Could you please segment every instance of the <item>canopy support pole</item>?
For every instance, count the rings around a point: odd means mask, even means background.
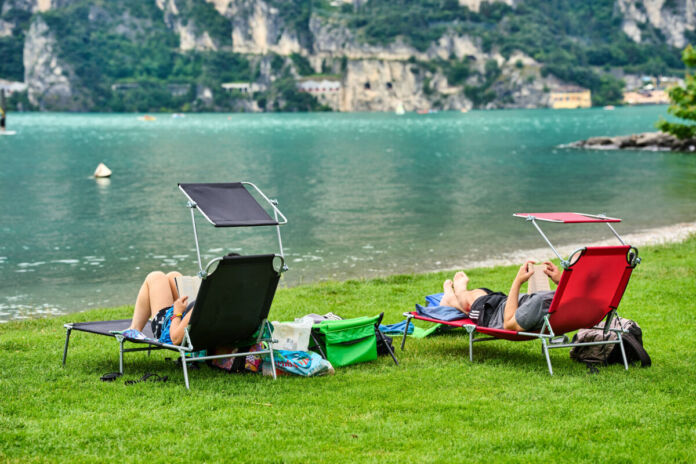
[[[199,276],[203,277],[205,273],[204,272],[202,267],[201,256],[199,246],[199,242],[197,232],[195,217],[194,210],[197,206],[195,202],[191,201],[187,201],[187,207],[190,208],[192,223],[193,227],[194,237],[196,247],[197,257],[199,268]]]
[[[281,236],[280,228],[279,224],[275,226],[276,229],[280,255],[283,259],[283,264],[281,268],[281,272],[284,272],[288,270],[288,266],[285,263],[284,257],[284,253]],[[277,207],[278,203],[277,199],[272,199],[274,200],[270,200],[272,205],[274,206],[273,211],[274,209],[274,218],[277,223],[278,221],[278,211]]]
[[[565,267],[564,263],[566,263],[566,262],[556,249],[551,243],[549,239],[547,237],[543,232],[536,222],[535,218],[532,216],[528,216],[526,221],[530,221],[534,226],[547,243],[554,253],[559,259],[561,263]]]
[[[621,244],[625,246],[626,244],[624,241],[612,226],[610,223],[606,223],[607,225],[619,241]]]

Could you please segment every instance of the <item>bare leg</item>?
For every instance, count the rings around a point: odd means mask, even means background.
[[[463,312],[462,308],[454,292],[453,283],[452,281],[448,279],[443,284],[444,295],[439,305],[453,307],[458,310]]]
[[[136,329],[142,331],[149,318],[154,317],[160,309],[173,305],[174,300],[168,277],[162,271],[156,271],[149,274],[142,285],[138,294],[136,301],[133,317],[130,328]]]

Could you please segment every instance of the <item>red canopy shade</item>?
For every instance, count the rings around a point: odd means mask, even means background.
[[[598,223],[621,222],[621,219],[601,216],[569,212],[553,212],[549,213],[515,213],[513,216],[525,218],[534,218],[535,220],[562,223]]]

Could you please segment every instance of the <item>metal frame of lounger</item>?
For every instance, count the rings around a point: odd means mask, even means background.
[[[469,335],[469,360],[473,362],[473,344],[477,342],[506,339],[511,341],[540,340],[550,375],[554,375],[549,354],[549,349],[596,345],[619,344],[625,369],[629,369],[621,334],[629,332],[624,329],[610,329],[611,320],[618,315],[617,308],[624,293],[633,269],[641,262],[636,248],[627,245],[611,225],[610,222],[620,222],[619,218],[609,218],[603,215],[590,215],[578,213],[517,213],[513,216],[522,217],[532,223],[559,258],[564,269],[562,277],[542,326],[539,332],[522,332],[478,326],[474,321],[468,318],[454,321],[444,321],[422,316],[415,312],[405,312],[406,322],[401,347],[402,351],[405,346],[406,335],[412,319],[438,323],[452,327],[463,327]],[[563,306],[578,301],[564,302],[564,294],[572,277],[573,267],[585,256],[602,254],[626,257],[626,264],[613,290],[613,295],[606,309],[601,309],[601,316],[590,323],[581,323],[576,326],[561,324],[560,330],[554,331],[552,324],[555,314],[563,314]],[[569,255],[568,259],[563,259],[535,221],[543,221],[561,223],[606,223],[622,245],[617,247],[587,247],[576,250]],[[596,342],[568,343],[565,334],[583,328],[603,329],[605,340]],[[614,332],[617,336],[617,340],[606,340],[608,332]],[[482,338],[475,338],[475,332],[490,336]],[[605,324],[603,328],[596,325],[604,318]],[[621,269],[617,266],[617,272]]]
[[[151,351],[165,349],[178,352],[180,356],[186,388],[190,389],[188,374],[187,363],[252,355],[262,355],[268,353],[271,359],[272,367],[273,379],[277,379],[273,356],[273,350],[269,349],[260,351],[208,356],[194,357],[189,358],[185,355],[195,351],[190,343],[190,339],[186,332],[185,340],[188,346],[182,346],[160,343],[154,340],[143,340],[127,338],[118,333],[104,333],[99,331],[89,330],[84,324],[90,323],[73,323],[63,325],[67,330],[63,356],[63,367],[66,363],[69,340],[72,330],[84,331],[85,332],[110,336],[115,337],[119,345],[119,373],[124,374],[124,353],[130,352],[147,351],[149,356]],[[149,347],[141,348],[124,348],[124,341],[140,344],[147,344]],[[125,330],[130,325],[131,319],[126,320],[112,321],[98,321],[101,322],[123,322],[124,324],[121,330]],[[258,337],[256,343],[265,342],[272,343],[277,342],[277,340]],[[264,320],[258,333],[262,334],[265,326],[270,330],[270,325],[267,320]]]
[[[473,363],[473,344],[477,342],[503,340],[520,341],[538,339],[542,342],[542,351],[545,357],[550,375],[554,375],[549,353],[549,349],[562,348],[571,348],[577,346],[583,346],[613,344],[619,344],[625,369],[628,370],[628,364],[622,340],[622,333],[629,333],[624,329],[607,329],[613,317],[618,316],[615,309],[607,313],[605,327],[591,327],[595,329],[605,330],[605,334],[610,331],[616,333],[618,340],[608,340],[597,342],[575,343],[567,343],[565,335],[557,336],[552,329],[548,316],[544,316],[544,323],[540,332],[519,332],[493,329],[478,326],[469,319],[454,321],[444,321],[424,317],[412,312],[402,313],[406,320],[405,333],[412,319],[420,320],[437,323],[466,330],[469,338],[469,360]],[[492,335],[488,337],[478,338],[474,337],[476,332]],[[401,349],[404,350],[406,335],[402,339]],[[519,338],[509,338],[500,335],[512,335]]]
[[[72,330],[74,330],[114,337],[119,344],[119,373],[124,374],[124,353],[130,352],[147,351],[149,356],[152,351],[165,349],[178,352],[180,355],[186,388],[190,389],[188,374],[187,363],[209,360],[235,357],[251,355],[260,355],[268,353],[273,360],[272,350],[267,350],[220,355],[195,357],[188,358],[186,354],[195,351],[191,345],[187,327],[185,338],[186,346],[174,345],[161,343],[153,339],[145,340],[128,338],[115,331],[107,333],[97,330],[90,330],[89,325],[95,322],[87,322],[85,323],[74,323],[64,324],[66,331],[66,338],[63,355],[63,366],[66,364],[69,341]],[[121,323],[118,332],[127,329],[131,323],[131,319],[107,321],[97,321],[97,323]],[[123,348],[126,341],[138,344],[146,344],[149,346],[142,348]],[[263,327],[268,327],[270,331],[268,320],[264,320],[260,329],[259,334],[263,333]],[[276,342],[276,340],[272,339],[257,338],[256,342]],[[276,379],[276,373],[274,364],[272,368],[273,374],[273,378]],[[150,332],[149,328],[142,333],[146,333]]]
[[[273,256],[282,260],[278,272],[278,277],[287,270],[279,225],[287,224],[288,220],[278,208],[278,200],[269,199],[254,183],[243,181],[232,183],[181,183],[177,185],[188,200],[186,206],[190,209],[200,277],[204,280],[210,276],[209,271],[212,265],[229,257],[217,258],[210,261],[204,269],[202,264],[194,210],[198,210],[213,226],[220,227],[275,226],[279,250],[279,254]],[[115,337],[119,343],[119,372],[123,373],[123,354],[127,352],[148,351],[148,356],[152,350],[169,349],[180,353],[187,390],[189,386],[186,364],[190,362],[244,356],[252,353],[239,353],[201,357],[187,358],[185,354],[195,351],[188,331],[199,311],[192,318],[181,345],[163,344],[153,339],[147,340],[137,340],[124,337],[120,334],[91,329],[91,324],[119,323],[124,321],[103,321],[65,324],[66,332],[66,339],[63,356],[63,364],[65,366],[70,335],[72,330],[76,330]],[[265,316],[259,327],[259,342],[275,343],[274,339],[260,337],[267,330],[270,335],[270,325]],[[244,185],[249,186],[262,198],[273,211],[272,219]],[[260,354],[269,353],[271,360],[273,378],[277,379],[272,349],[267,350],[253,353]],[[147,348],[123,348],[125,340],[133,343],[148,344]],[[152,336],[150,328],[146,327],[143,332]],[[269,311],[273,295],[267,305]],[[128,324],[120,330],[128,328]]]

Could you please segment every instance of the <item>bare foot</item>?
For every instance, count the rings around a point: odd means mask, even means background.
[[[469,279],[468,277],[464,272],[460,271],[456,273],[455,274],[453,279],[454,281],[455,292],[457,291],[458,287],[461,288],[463,287],[463,290],[467,290]]]
[[[459,305],[460,310],[467,312],[464,308],[468,309],[469,303],[467,296],[468,296],[468,283],[469,279],[464,272],[459,272],[455,273],[454,280],[453,289]]]
[[[440,305],[453,307],[461,311],[462,311],[461,306],[455,294],[454,289],[453,282],[448,279],[443,284],[444,297],[441,300]]]

